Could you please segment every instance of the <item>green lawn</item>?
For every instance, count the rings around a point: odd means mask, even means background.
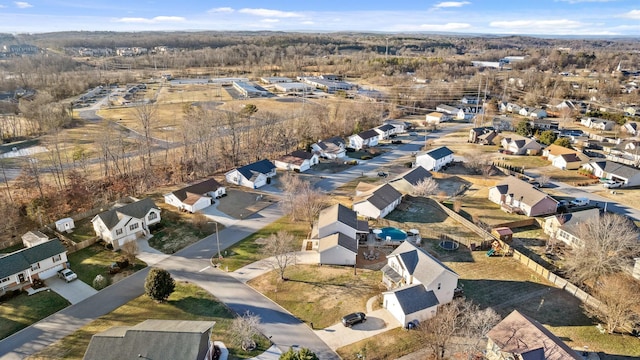
[[[148,319],[215,321],[211,336],[212,340],[220,340],[230,349],[230,359],[241,359],[253,357],[263,352],[270,346],[270,342],[264,337],[257,339],[258,348],[249,354],[233,346],[230,331],[230,326],[233,319],[233,313],[223,304],[219,302],[206,291],[192,284],[177,283],[175,292],[171,295],[166,303],[157,303],[149,299],[146,295],[140,296],[110,313],[95,320],[68,336],[32,356],[32,358],[61,359],[82,359],[92,335],[115,326],[131,326]]]
[[[309,235],[309,229],[308,225],[300,222],[292,222],[289,216],[285,216],[263,228],[255,233],[242,240],[226,250],[223,254],[224,258],[220,265],[224,268],[230,271],[234,271],[244,266],[262,259],[265,257],[260,251],[261,245],[255,242],[257,239],[266,238],[280,230],[284,230],[294,235],[295,246],[297,248],[302,246],[301,240]]]
[[[99,242],[88,247],[68,255],[68,257],[71,267],[78,276],[79,279],[92,286],[94,278],[99,274],[104,276],[111,282],[113,275],[109,274],[108,266],[123,256],[120,253],[111,251],[104,248]],[[137,260],[134,266],[131,266],[125,270],[135,272],[147,266],[144,262]]]
[[[202,218],[202,214],[183,214],[163,208],[162,218],[152,231],[153,236],[149,241],[150,246],[166,254],[172,254],[192,244],[213,233],[215,229],[215,224],[206,222],[206,218]],[[202,220],[201,226],[196,226],[193,222],[194,218]],[[220,230],[224,227],[219,226]]]
[[[44,291],[28,297],[25,292],[16,297],[0,303],[0,340],[46,317],[64,308],[69,305],[68,301],[54,292]]]
[[[65,234],[69,239],[77,243],[90,239],[96,236],[95,231],[91,222],[91,218],[89,217],[78,221],[74,223],[75,227],[71,233]]]

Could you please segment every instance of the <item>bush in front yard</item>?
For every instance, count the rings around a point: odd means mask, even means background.
[[[99,290],[104,289],[107,285],[108,287],[108,279],[103,276],[99,274],[94,278],[92,286],[97,290]]]
[[[144,287],[146,295],[158,302],[164,302],[173,292],[175,288],[175,282],[170,273],[163,269],[157,268],[151,268],[146,278]]]

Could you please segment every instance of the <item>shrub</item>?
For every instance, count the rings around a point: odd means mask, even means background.
[[[368,155],[364,155],[359,159],[364,160],[368,160],[372,159],[372,156]]]
[[[96,290],[100,290],[106,288],[104,287],[108,286],[108,279],[103,276],[99,274],[94,278],[93,282],[93,286]]]
[[[413,166],[413,162],[409,161],[410,162],[405,162],[404,166],[408,168],[412,168]]]
[[[157,268],[151,268],[146,278],[144,287],[145,289],[145,294],[157,302],[164,302],[173,292],[175,288],[175,282],[170,273],[163,269]]]

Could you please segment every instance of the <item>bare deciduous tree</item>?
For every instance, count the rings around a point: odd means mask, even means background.
[[[151,151],[152,145],[153,140],[151,132],[152,126],[154,121],[156,121],[157,105],[149,103],[145,103],[135,107],[135,117],[140,123],[142,129],[144,152],[143,159],[143,165],[151,167],[152,161]],[[144,160],[145,156],[147,160]]]
[[[545,174],[542,174],[536,179],[542,188],[543,186],[547,185],[551,180],[551,178],[549,175]]]
[[[231,325],[231,334],[234,344],[235,344],[245,350],[251,350],[255,349],[256,345],[254,338],[261,334],[258,329],[260,322],[260,317],[248,311],[242,315],[235,318]]]
[[[438,189],[438,184],[435,179],[430,177],[422,180],[417,183],[413,188],[412,195],[419,197],[426,197],[437,193]]]
[[[286,213],[294,220],[299,220],[308,223],[310,228],[320,212],[326,205],[327,201],[327,195],[315,188],[307,181],[303,180],[297,175],[290,173],[281,177],[281,181],[283,185],[283,198],[281,205]]]
[[[625,271],[627,267],[631,265],[633,258],[640,255],[640,246],[638,240],[638,231],[635,225],[626,217],[616,214],[606,214],[586,220],[577,228],[576,235],[580,242],[574,246],[571,253],[566,259],[565,265],[571,279],[579,284],[587,280],[593,280],[597,281],[600,277]]]
[[[139,248],[137,242],[138,241],[129,241],[124,243],[121,247],[121,249],[122,253],[129,263],[133,265],[139,252]]]
[[[630,325],[640,320],[640,299],[637,297],[640,292],[640,283],[635,279],[628,275],[621,273],[602,277],[597,283],[594,289],[594,296],[601,302],[601,306],[595,307],[585,304],[584,307],[588,314],[601,320],[604,324],[608,333],[623,329],[626,325]]]
[[[278,271],[279,276],[281,280],[285,280],[285,275],[286,268],[296,262],[296,253],[295,238],[292,234],[285,231],[279,231],[278,233],[270,235],[262,249],[263,254],[264,254],[270,258],[270,264],[274,270]]]

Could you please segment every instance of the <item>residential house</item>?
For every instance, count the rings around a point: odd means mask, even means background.
[[[426,123],[429,124],[437,124],[449,121],[453,118],[451,115],[440,112],[432,112],[426,115]]]
[[[395,128],[393,125],[389,124],[384,124],[380,126],[373,129],[377,132],[378,132],[379,136],[379,140],[385,140],[390,138],[390,136],[395,134]]]
[[[554,120],[545,119],[539,118],[535,118],[531,120],[530,119],[529,123],[534,130],[546,131],[547,130],[559,130],[559,122]]]
[[[266,159],[264,159],[235,169],[234,169],[226,173],[225,176],[226,181],[230,183],[256,189],[270,183],[271,178],[276,175],[276,167],[272,162]]]
[[[115,250],[119,249],[127,242],[150,235],[150,226],[159,223],[161,219],[160,214],[160,208],[156,206],[151,198],[146,198],[141,200],[100,213],[91,220],[95,233]]]
[[[567,213],[552,215],[544,218],[543,227],[544,231],[550,238],[560,240],[571,246],[579,246],[583,243],[580,238],[580,225],[590,220],[600,216],[600,210],[597,208],[593,208],[585,210]]]
[[[439,112],[450,115],[453,119],[460,120],[466,119],[467,117],[464,110],[460,108],[444,104],[441,104],[436,107],[436,112]]]
[[[384,184],[369,191],[360,194],[356,194],[353,201],[353,210],[359,215],[368,218],[376,219],[383,218],[396,208],[400,203],[402,199],[402,194],[392,186],[388,184]]]
[[[356,150],[360,150],[364,148],[369,147],[377,146],[378,144],[380,134],[374,129],[370,129],[361,132],[357,134],[349,136],[348,141],[349,139],[349,146]]]
[[[423,181],[432,177],[432,173],[427,170],[421,166],[417,166],[412,169],[406,172],[388,183],[401,193],[404,194],[412,194],[416,185]]]
[[[442,167],[447,165],[454,161],[453,152],[448,148],[443,146],[429,151],[425,153],[419,154],[416,157],[416,166],[421,166],[430,171],[439,171]]]
[[[500,103],[500,109],[499,107],[500,112],[516,113],[517,114],[519,113],[522,107],[520,105],[513,103],[507,102],[504,102]]]
[[[165,203],[172,205],[182,211],[186,211],[194,213],[207,207],[214,203],[214,199],[224,196],[226,193],[226,189],[218,182],[212,178],[183,188],[164,195]]]
[[[498,117],[494,117],[492,121],[492,127],[497,131],[515,131],[517,120],[513,118],[505,116],[500,116]]]
[[[476,96],[465,96],[459,101],[463,104],[470,105],[476,105],[480,103],[480,99]]]
[[[318,216],[318,221],[313,227],[310,241],[311,249],[319,252],[319,264],[346,265],[355,265],[358,250],[358,241],[362,238],[366,239],[369,232],[368,223],[365,221],[358,220],[356,212],[340,204],[335,204],[333,206],[323,209]]]
[[[329,159],[333,159],[342,158],[346,156],[346,146],[345,142],[342,138],[338,137],[333,137],[326,140],[311,144],[311,149],[315,152],[319,153],[321,157]]]
[[[603,131],[609,131],[614,130],[615,122],[608,120],[596,118],[589,117],[585,117],[580,120],[581,125],[593,129],[597,129]]]
[[[389,124],[394,126],[395,128],[395,132],[396,134],[403,133],[412,128],[413,127],[412,123],[400,120],[394,119],[388,119],[383,122],[383,124]]]
[[[212,360],[214,351],[214,346],[211,337],[211,331],[216,322],[210,321],[166,320],[150,319],[133,326],[117,326],[93,335],[85,353],[83,359],[88,360],[116,360],[137,358],[142,359],[172,359],[195,360]]]
[[[517,135],[512,136],[503,138],[501,142],[501,145],[507,153],[517,155],[536,155],[540,153],[542,146],[534,139],[524,137]]]
[[[482,127],[477,128],[473,128],[470,130],[468,142],[472,143],[476,143],[484,145],[490,145],[494,144],[494,140],[498,134],[494,129],[490,128]]]
[[[0,296],[11,290],[18,290],[31,285],[34,279],[44,280],[57,275],[57,271],[66,267],[67,259],[67,250],[58,239],[53,239],[4,255],[0,257]]]
[[[516,310],[514,310],[486,334],[488,339],[485,356],[489,360],[502,360],[507,359],[530,360],[536,359],[543,360],[583,360],[582,356],[572,349],[540,323]]]
[[[560,112],[564,112],[566,111],[573,112],[578,110],[578,107],[570,100],[563,100],[550,104],[550,105],[555,111]]]
[[[535,108],[529,112],[527,116],[533,119],[542,119],[547,117],[548,116],[546,111],[543,109],[539,108]]]
[[[387,257],[387,264],[381,269],[383,282],[389,290],[383,293],[383,306],[405,327],[414,320],[423,321],[435,316],[437,306],[446,304],[452,301],[459,276],[455,272],[424,250],[408,241],[405,241]]]
[[[627,133],[630,135],[634,136],[638,135],[638,131],[640,130],[637,122],[628,122],[624,124],[621,129],[622,131]]]
[[[581,166],[583,168],[591,172],[595,177],[604,178],[620,182],[622,182],[624,187],[636,186],[640,186],[640,169],[611,161],[606,160],[602,161],[592,161]]]
[[[518,112],[519,115],[525,116],[529,116],[529,114],[531,110],[531,108],[527,107],[522,107]]]
[[[55,221],[56,230],[59,232],[71,232],[75,227],[74,220],[71,218],[65,218]]]
[[[319,164],[319,157],[317,153],[313,153],[300,150],[296,150],[279,158],[273,161],[277,169],[290,170],[301,172],[304,172],[308,170],[313,166]]]
[[[557,145],[553,144],[543,150],[543,157],[545,157],[551,162],[553,166],[561,169],[572,170],[578,169],[585,163],[589,162],[590,158],[582,152]]]
[[[49,237],[41,232],[36,230],[32,231],[29,231],[23,235],[22,236],[21,238],[24,246],[28,248],[45,242],[49,241]]]
[[[527,216],[533,217],[555,213],[557,208],[557,201],[528,182],[519,179],[513,176],[510,176],[495,186],[490,188],[488,196],[489,200],[501,206],[503,210],[510,212],[521,213]]]

